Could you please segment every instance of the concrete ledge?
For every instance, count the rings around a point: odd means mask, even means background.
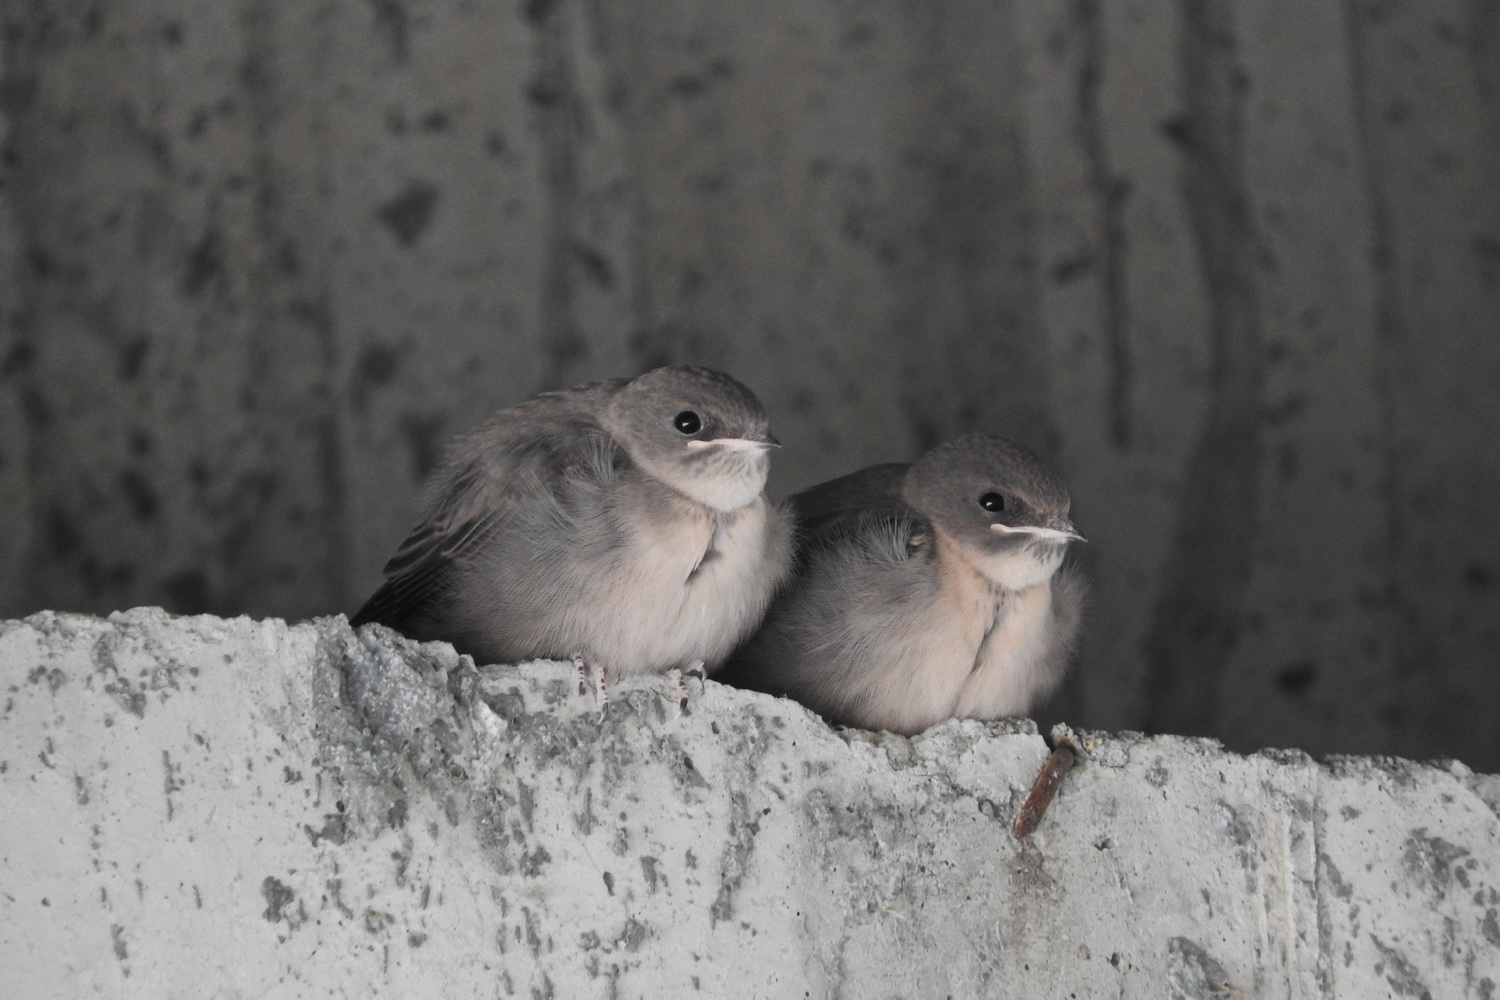
[[[633,680],[616,689],[603,717],[563,664],[478,669],[444,644],[415,645],[379,629],[353,633],[341,618],[304,623],[174,617],[140,608],[105,619],[47,613],[0,625],[0,868],[0,979],[11,997],[109,996],[934,997],[1492,997],[1500,980],[1500,781],[1458,765],[1347,758],[1318,763],[1298,753],[1226,754],[1210,741],[1096,735],[1033,838],[1017,843],[1008,824],[1048,751],[1031,726],[951,723],[914,739],[834,731],[796,705],[708,683],[681,717],[664,679]]]

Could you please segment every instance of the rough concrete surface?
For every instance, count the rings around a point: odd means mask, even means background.
[[[1203,740],[1093,735],[1037,833],[1022,844],[1008,825],[1048,750],[1030,724],[950,723],[913,739],[834,730],[796,705],[707,683],[681,715],[666,679],[622,683],[602,714],[565,664],[478,668],[443,644],[414,645],[379,628],[355,634],[340,617],[291,626],[275,620],[180,618],[139,608],[104,619],[47,612],[0,626],[0,979],[8,996],[863,997],[1492,997],[1500,980],[1500,781],[1462,766],[1355,757],[1318,762],[1293,751],[1239,757]]]

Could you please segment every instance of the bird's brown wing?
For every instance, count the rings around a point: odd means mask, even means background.
[[[610,394],[624,384],[622,380],[545,394],[500,414],[457,440],[427,490],[423,517],[384,568],[385,582],[351,618],[353,626],[376,621],[418,638],[441,635],[446,600],[456,565],[480,547],[513,516],[516,504],[550,498],[563,483],[610,479],[627,459],[599,423],[598,414]]]
[[[900,485],[909,465],[892,463],[869,467],[811,487],[793,496],[791,502],[795,511],[800,554],[805,556],[821,549],[847,542],[851,535],[866,536],[873,524],[904,524],[916,517],[900,496]]]

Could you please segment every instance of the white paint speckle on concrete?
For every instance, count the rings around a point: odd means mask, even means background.
[[[414,645],[379,628],[353,633],[341,618],[306,623],[173,617],[140,608],[107,619],[47,613],[0,625],[0,976],[11,997],[114,996],[777,997],[1488,997],[1500,992],[1500,780],[1451,764],[1345,758],[1319,763],[1295,751],[1238,757],[1200,739],[1082,735],[1089,759],[1071,772],[1039,831],[1021,844],[1009,824],[1048,749],[1029,724],[949,723],[915,739],[833,730],[797,705],[708,683],[680,716],[666,679],[635,679],[613,690],[604,717],[566,664],[476,668],[444,644]]]

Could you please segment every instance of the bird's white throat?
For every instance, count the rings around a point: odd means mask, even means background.
[[[1020,591],[1039,585],[1052,577],[1062,564],[1067,546],[1057,541],[1039,538],[1036,543],[1020,545],[998,553],[981,555],[975,560],[980,572],[995,585],[1007,590]]]
[[[696,501],[721,512],[739,510],[756,499],[764,489],[769,471],[769,444],[741,438],[722,438],[705,441],[688,441],[689,453],[684,460],[672,462],[669,466],[649,470],[668,485]]]

